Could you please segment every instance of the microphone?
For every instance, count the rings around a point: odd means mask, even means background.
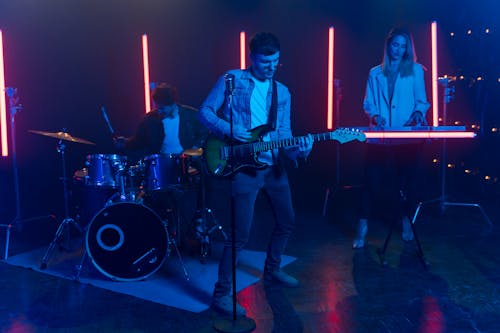
[[[234,82],[235,76],[232,74],[231,74],[228,73],[224,75],[225,82],[226,92],[228,95],[232,95],[235,86]]]

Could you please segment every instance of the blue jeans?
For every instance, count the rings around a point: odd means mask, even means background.
[[[261,189],[267,194],[274,213],[275,223],[267,249],[264,271],[275,271],[280,269],[281,258],[293,229],[295,218],[288,178],[284,170],[277,174],[271,166],[263,170],[257,170],[254,174],[240,173],[236,175],[232,183],[235,230],[235,238],[236,258],[248,241],[252,223],[255,203],[258,194]],[[232,283],[232,241],[230,237],[225,243],[221,259],[219,264],[218,277],[213,294],[215,298],[231,294]]]

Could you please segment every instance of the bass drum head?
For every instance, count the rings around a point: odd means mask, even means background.
[[[167,257],[169,240],[166,227],[157,214],[147,207],[136,203],[121,202],[110,205],[98,212],[89,225],[86,236],[86,246],[87,252],[95,267],[106,276],[116,281],[135,281],[144,279],[156,272],[162,265]]]

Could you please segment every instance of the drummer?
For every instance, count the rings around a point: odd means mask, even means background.
[[[207,137],[207,130],[199,122],[197,118],[196,109],[178,103],[178,94],[175,86],[165,83],[159,83],[152,91],[152,98],[155,108],[146,114],[144,118],[139,125],[134,136],[127,138],[119,136],[114,139],[115,147],[120,150],[124,150],[129,153],[135,153],[142,157],[154,154],[179,154],[188,149],[193,149],[202,147],[202,141]]]
[[[127,138],[120,136],[114,138],[114,144],[116,148],[124,153],[144,159],[153,154],[181,154],[188,151],[199,151],[202,144],[208,133],[205,127],[200,124],[197,117],[197,109],[186,105],[179,104],[176,86],[166,83],[159,83],[153,90],[151,95],[154,105],[154,109],[147,113],[138,126],[135,135]],[[190,221],[199,205],[198,194],[191,191],[186,193],[169,191],[165,192],[148,193],[146,203],[163,217],[172,218],[169,214],[174,211],[181,215],[182,220]],[[197,170],[190,168],[189,172],[195,174]],[[200,170],[200,166],[193,163],[194,168]]]

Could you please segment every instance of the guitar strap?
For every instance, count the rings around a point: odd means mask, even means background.
[[[277,96],[277,85],[275,79],[272,82],[272,97],[270,109],[267,126],[268,126],[268,130],[272,131],[276,129],[277,117],[277,103],[278,105]],[[273,161],[273,172],[278,176],[282,173],[281,159],[275,154],[274,150],[271,150],[272,157]]]
[[[272,85],[272,97],[269,115],[268,118],[268,124],[267,122],[268,127],[271,131],[276,129],[277,113],[277,103],[278,105],[277,98],[277,85],[275,80],[273,78]]]

